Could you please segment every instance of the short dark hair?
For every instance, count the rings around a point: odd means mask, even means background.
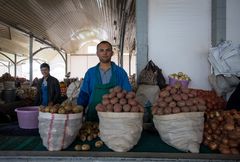
[[[98,49],[100,44],[108,44],[111,48],[112,50],[112,44],[110,42],[106,41],[101,41],[97,46],[97,51]]]
[[[48,70],[50,70],[50,66],[46,63],[42,63],[40,66],[40,70],[42,68],[48,68]]]

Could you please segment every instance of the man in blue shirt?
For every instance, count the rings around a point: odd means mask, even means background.
[[[91,121],[98,121],[98,118],[95,106],[102,101],[102,96],[110,91],[108,90],[114,87],[119,86],[123,88],[123,89],[127,91],[131,91],[131,86],[129,82],[127,74],[124,70],[124,69],[118,66],[113,62],[111,62],[111,58],[113,55],[112,46],[109,42],[105,41],[101,41],[97,46],[97,55],[100,61],[97,65],[91,68],[86,72],[82,86],[77,101],[78,105],[82,105],[85,109],[87,106],[86,113],[86,120]]]
[[[59,103],[60,92],[60,88],[59,81],[54,77],[50,75],[50,66],[46,63],[44,63],[40,65],[40,69],[43,76],[38,82],[37,87],[37,94],[35,100],[35,105],[41,105],[45,106],[52,105]]]

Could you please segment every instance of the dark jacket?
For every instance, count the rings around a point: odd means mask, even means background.
[[[60,88],[59,81],[54,77],[50,75],[49,76],[47,79],[48,96],[48,103],[53,102],[51,103],[55,104],[59,103],[60,93]],[[42,92],[41,87],[43,82],[43,78],[42,78],[38,81],[37,90],[37,94],[35,100],[35,105],[41,105],[42,101]]]

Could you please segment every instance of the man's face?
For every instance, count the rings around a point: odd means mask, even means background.
[[[111,62],[111,58],[113,54],[113,52],[110,45],[106,43],[102,43],[104,44],[100,44],[97,50],[97,55],[100,61],[100,62],[104,63],[108,63]]]
[[[41,67],[41,72],[43,76],[44,77],[48,77],[49,73],[49,69],[47,67],[43,67],[42,69]]]

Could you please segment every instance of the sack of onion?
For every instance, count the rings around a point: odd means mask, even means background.
[[[68,104],[64,105],[57,105],[44,107],[42,106],[38,109],[40,110],[38,118],[39,122],[39,130],[40,136],[43,142],[43,145],[50,151],[58,151],[66,148],[74,141],[77,136],[82,124],[82,107],[78,106],[72,106],[71,104]]]
[[[135,145],[136,145],[141,136],[143,120],[143,116],[144,108],[136,101],[134,92],[127,92],[121,89],[123,88],[117,86],[110,90],[110,93],[103,96],[102,98],[102,102],[96,106],[96,110],[98,111],[100,136],[101,140],[111,149],[117,152],[124,152],[128,151]]]
[[[167,86],[164,90],[160,92],[159,97],[157,101],[153,106],[152,111],[154,124],[159,133],[162,140],[168,144],[180,150],[185,151],[189,151],[195,153],[199,153],[200,143],[202,142],[202,138],[204,122],[204,112],[206,108],[205,101],[200,98],[197,98],[197,94],[195,90],[191,90],[187,88],[181,87],[181,84],[175,84],[175,86]]]

